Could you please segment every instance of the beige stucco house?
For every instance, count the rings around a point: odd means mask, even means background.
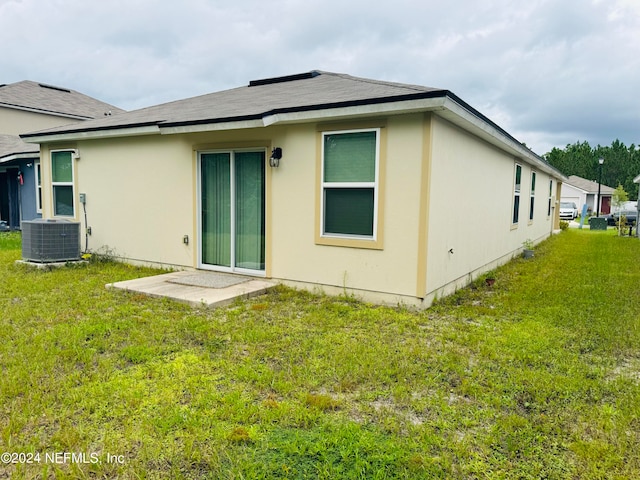
[[[315,71],[298,75],[254,81],[245,86],[69,126],[23,135],[25,141],[40,143],[43,161],[43,216],[73,218],[90,227],[89,250],[108,249],[124,260],[191,269],[219,270],[272,278],[293,286],[334,293],[348,292],[375,302],[427,305],[437,296],[445,295],[519,253],[525,240],[542,241],[558,226],[557,204],[563,175],[486,117],[448,90],[363,79],[341,74]],[[80,204],[81,193],[86,202],[87,222]]]

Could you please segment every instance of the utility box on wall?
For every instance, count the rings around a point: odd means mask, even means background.
[[[36,220],[22,222],[22,256],[24,260],[42,263],[73,261],[80,260],[80,223],[62,219],[38,219]]]

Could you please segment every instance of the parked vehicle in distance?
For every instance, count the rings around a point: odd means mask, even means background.
[[[0,231],[9,231],[10,229],[6,221],[0,220]]]
[[[625,216],[626,225],[631,226],[636,224],[637,220],[637,210],[630,210],[626,211],[618,212],[605,216],[608,226],[617,226],[621,215]]]
[[[573,202],[560,202],[560,209],[559,213],[560,219],[567,220],[574,220],[578,215],[578,210],[576,204]]]

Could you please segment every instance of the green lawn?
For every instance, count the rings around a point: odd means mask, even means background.
[[[533,260],[517,259],[496,272],[493,288],[480,281],[422,312],[365,305],[351,298],[330,298],[279,288],[270,294],[217,310],[195,309],[177,303],[104,289],[104,284],[155,272],[97,260],[87,265],[40,272],[14,263],[20,256],[19,238],[13,233],[0,235],[0,453],[12,453],[17,463],[0,462],[0,478],[238,479],[307,478],[314,479],[461,478],[640,479],[640,240],[615,237],[615,233],[569,230],[538,246]]]

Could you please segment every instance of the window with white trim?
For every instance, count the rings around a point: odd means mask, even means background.
[[[522,166],[516,163],[515,167],[514,190],[513,210],[512,217],[512,224],[517,225],[519,220],[520,200],[521,184],[522,170]]]
[[[552,206],[552,198],[553,184],[553,180],[550,180],[549,182],[549,186],[548,205],[547,216],[549,217],[551,216]]]
[[[535,200],[536,177],[536,172],[531,172],[531,179],[530,200],[529,217],[529,221],[533,221],[535,206],[534,208]]]
[[[35,194],[36,192],[36,211],[41,214],[42,210],[42,183],[41,170],[41,166],[40,162],[34,162],[34,169],[36,180],[36,186],[35,184],[36,189]]]
[[[73,155],[73,151],[51,151],[52,192],[53,196],[53,216],[75,216],[74,201]]]
[[[323,132],[322,139],[322,199],[321,236],[369,239],[375,240],[377,225],[377,208],[380,129],[375,129],[345,131]]]

